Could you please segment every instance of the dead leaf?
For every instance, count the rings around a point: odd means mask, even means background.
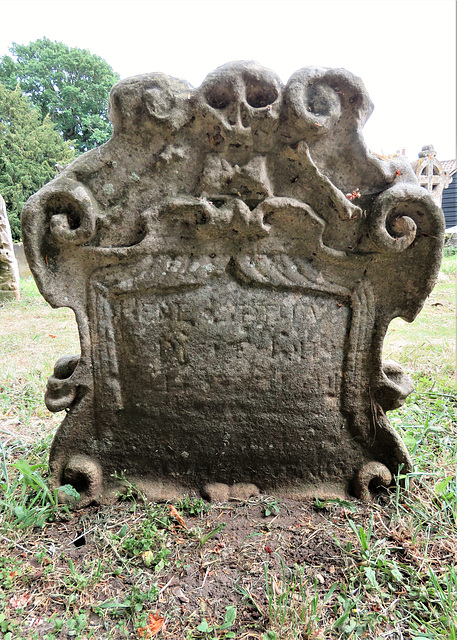
[[[274,575],[273,577],[273,588],[275,592],[278,596],[281,596],[283,592],[282,585],[281,581],[278,581]]]
[[[165,623],[165,618],[160,617],[150,613],[148,616],[148,623],[145,627],[136,629],[138,634],[141,638],[150,638],[157,634],[161,630]]]
[[[148,550],[148,551],[143,552],[141,556],[144,564],[146,565],[144,566],[150,567],[154,560],[155,556],[155,555],[152,551]]]
[[[29,594],[22,594],[24,595],[17,596],[13,596],[10,600],[10,604],[12,608],[16,610],[25,607],[29,601],[31,597]]]
[[[186,530],[188,528],[184,520],[177,510],[173,505],[169,505],[170,512],[170,516],[174,517]]]

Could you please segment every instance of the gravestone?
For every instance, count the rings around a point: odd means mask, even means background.
[[[13,244],[14,253],[16,260],[20,279],[21,278],[28,278],[32,275],[27,261],[22,243],[17,242]]]
[[[433,145],[424,145],[418,156],[418,160],[412,163],[412,167],[418,179],[419,184],[428,191],[436,204],[440,207],[442,202],[443,190],[447,188],[452,180],[450,176],[445,170],[441,162],[437,159],[437,155]]]
[[[45,400],[50,411],[67,411],[50,451],[51,486],[71,484],[81,493],[79,505],[114,500],[123,478],[133,483],[152,500],[168,500],[196,491],[211,499],[244,498],[262,491],[295,498],[355,495],[367,499],[380,485],[388,485],[399,469],[412,469],[407,449],[387,419],[386,411],[400,405],[413,387],[397,363],[382,362],[381,351],[388,324],[398,315],[411,322],[420,310],[438,275],[444,228],[442,213],[418,182],[409,164],[401,158],[386,161],[369,152],[360,132],[373,107],[360,79],[343,69],[305,68],[296,72],[285,86],[273,72],[253,62],[234,62],[218,68],[196,89],[184,82],[157,72],[120,81],[110,93],[110,116],[115,130],[109,143],[79,157],[26,203],[23,215],[23,236],[28,261],[42,293],[52,305],[73,308],[80,333],[81,354],[60,358],[48,383]]]
[[[20,300],[20,291],[18,267],[14,252],[11,231],[6,209],[6,203],[0,194],[0,300],[7,298]]]

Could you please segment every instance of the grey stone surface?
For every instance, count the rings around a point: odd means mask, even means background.
[[[18,267],[19,275],[20,278],[28,278],[32,276],[25,254],[23,244],[21,243],[13,243],[14,252]]]
[[[0,299],[5,298],[20,299],[19,273],[17,263],[14,252],[11,231],[6,209],[5,201],[0,194]]]
[[[48,384],[46,403],[51,410],[67,410],[50,451],[51,483],[56,487],[70,481],[82,494],[79,504],[116,499],[118,477],[123,473],[152,499],[167,500],[194,490],[211,499],[245,498],[262,491],[288,497],[357,495],[365,500],[379,485],[389,483],[400,466],[411,469],[408,453],[385,413],[401,404],[413,387],[398,365],[382,362],[381,349],[389,322],[398,315],[411,322],[420,310],[438,275],[444,232],[443,213],[418,183],[410,165],[401,158],[385,161],[368,151],[360,132],[373,107],[360,79],[341,69],[305,68],[296,72],[285,86],[273,72],[253,62],[233,62],[215,70],[198,89],[158,72],[121,81],[111,91],[110,112],[115,134],[107,144],[76,159],[27,203],[22,216],[26,255],[41,292],[52,305],[73,308],[79,328],[82,354],[60,359]]]

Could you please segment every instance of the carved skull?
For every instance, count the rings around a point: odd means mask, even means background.
[[[211,151],[218,151],[221,144],[221,149],[247,147],[260,152],[267,152],[272,143],[272,134],[277,129],[282,95],[282,85],[276,74],[254,62],[234,62],[220,67],[208,76],[196,93],[201,115],[204,120]]]

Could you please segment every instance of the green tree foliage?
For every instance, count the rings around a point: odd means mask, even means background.
[[[56,175],[56,164],[66,164],[74,158],[75,152],[70,143],[65,142],[47,115],[42,122],[41,114],[21,92],[19,87],[12,91],[0,84],[0,193],[5,201],[14,240],[20,240],[20,213],[26,200],[46,183]]]
[[[12,90],[19,84],[22,90],[40,110],[43,118],[48,114],[65,140],[72,140],[77,150],[83,152],[104,143],[110,138],[112,129],[107,115],[108,99],[111,87],[119,80],[119,76],[103,58],[92,54],[87,50],[69,47],[62,43],[43,38],[26,45],[13,44],[9,50],[13,57],[5,55],[0,60],[0,82]]]

